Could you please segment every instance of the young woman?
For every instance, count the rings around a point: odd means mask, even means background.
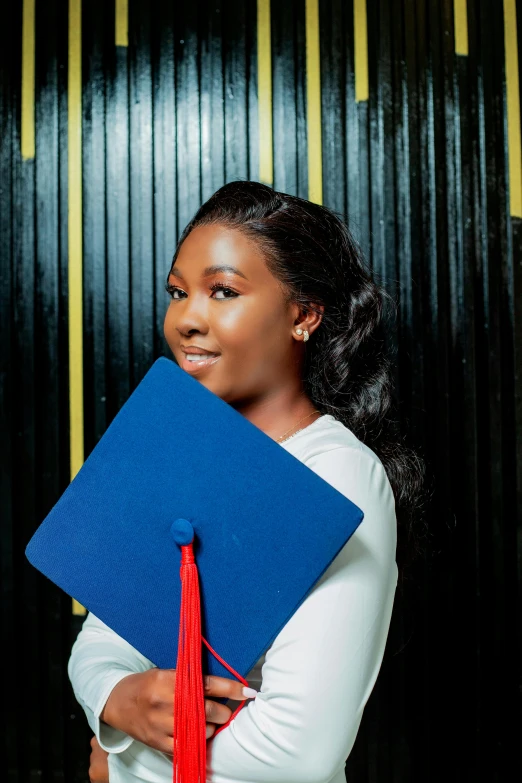
[[[164,335],[177,363],[364,510],[363,522],[247,677],[254,690],[243,694],[240,682],[210,676],[204,681],[207,697],[230,697],[226,705],[206,698],[209,737],[244,697],[253,697],[227,728],[208,741],[208,783],[345,783],[345,766],[382,662],[398,578],[396,520],[410,522],[422,490],[423,463],[400,443],[392,416],[391,364],[385,354],[382,316],[385,293],[371,277],[345,224],[334,212],[302,199],[284,194],[256,182],[236,181],[223,186],[201,207],[180,238],[166,286],[171,299],[164,323]],[[68,669],[73,688],[94,733],[90,773],[92,782],[110,779],[110,783],[169,783],[172,776],[174,670],[160,670],[90,613],[73,647]]]

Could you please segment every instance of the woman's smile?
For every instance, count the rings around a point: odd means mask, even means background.
[[[221,357],[221,355],[213,355],[207,358],[198,358],[199,355],[182,353],[181,369],[191,374],[196,374],[214,365]]]

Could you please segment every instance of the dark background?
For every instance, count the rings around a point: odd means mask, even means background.
[[[389,338],[397,348],[397,378],[401,418],[433,477],[434,495],[427,516],[427,550],[410,571],[403,595],[397,597],[383,666],[345,770],[352,783],[455,783],[464,779],[494,783],[521,779],[519,705],[522,446],[516,436],[522,432],[522,219],[510,213],[508,161],[521,150],[508,150],[503,4],[500,0],[469,0],[467,5],[468,55],[455,54],[453,0],[371,0],[367,1],[369,100],[355,101],[353,3],[319,0],[323,203],[343,213],[375,271],[398,302],[398,321]],[[84,449],[86,457],[156,357],[170,354],[161,331],[168,298],[163,287],[177,237],[197,208],[225,181],[259,178],[256,3],[225,0],[170,3],[130,0],[127,46],[116,46],[113,0],[84,0],[82,26],[83,302]],[[86,782],[91,733],[65,673],[69,651],[85,617],[72,614],[71,600],[29,565],[23,553],[30,536],[71,480],[69,456],[68,221],[68,3],[61,0],[36,0],[35,77],[36,155],[25,161],[20,152],[23,2],[13,0],[0,7],[0,313],[1,541],[3,673],[0,778],[11,783]],[[275,188],[308,198],[305,0],[280,0],[271,7]],[[518,40],[522,42],[522,7],[516,3]]]

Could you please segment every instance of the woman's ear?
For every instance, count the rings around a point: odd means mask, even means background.
[[[300,309],[300,313],[295,322],[296,326],[306,329],[311,334],[320,326],[324,312],[324,305],[314,304],[310,307],[302,306]]]

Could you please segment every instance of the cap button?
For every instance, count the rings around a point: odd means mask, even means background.
[[[179,518],[172,523],[170,531],[177,544],[181,546],[191,544],[194,538],[194,530],[192,525],[187,519]]]

